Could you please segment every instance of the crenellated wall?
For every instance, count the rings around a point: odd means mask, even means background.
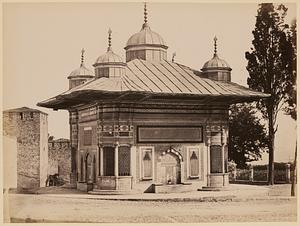
[[[70,181],[71,167],[71,148],[70,141],[67,139],[59,139],[55,140],[52,140],[48,142],[49,150],[48,155],[49,161],[48,174],[51,175],[58,173],[60,177],[64,179],[65,183],[69,183]]]

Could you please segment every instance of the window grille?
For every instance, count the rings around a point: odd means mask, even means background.
[[[119,166],[119,176],[130,176],[130,148],[125,146],[120,146],[122,147],[119,147],[118,168]]]
[[[211,173],[222,173],[222,159],[221,146],[217,145],[212,145],[210,148],[210,157],[211,169]]]

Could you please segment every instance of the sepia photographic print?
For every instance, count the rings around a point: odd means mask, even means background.
[[[2,131],[1,142],[3,223],[127,223],[155,223],[159,224],[174,223],[220,224],[227,223],[276,223],[282,225],[297,225],[297,218],[297,96],[297,1],[266,2],[218,1],[168,2],[164,1],[74,2],[53,1],[43,2],[18,2],[8,1],[1,3],[3,20],[2,33],[3,60],[1,125]]]

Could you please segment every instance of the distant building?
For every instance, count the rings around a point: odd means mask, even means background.
[[[3,137],[4,143],[3,147],[4,171],[4,187],[9,188],[33,188],[45,186],[46,178],[47,180],[48,162],[48,127],[47,114],[38,110],[25,107],[15,109],[7,110],[3,111]]]
[[[71,151],[70,140],[61,138],[62,139],[50,140],[48,142],[48,174],[51,175],[57,174],[63,179],[65,183],[70,183],[71,165]]]
[[[231,82],[231,69],[228,63],[218,57],[216,38],[213,58],[206,62],[200,71],[167,59],[167,45],[159,34],[151,30],[147,20],[147,12],[145,7],[145,20],[140,31],[130,37],[125,47],[126,53],[126,62],[119,56],[113,52],[111,45],[111,30],[109,30],[108,47],[107,52],[97,58],[94,64],[95,74],[84,66],[83,53],[80,67],[71,73],[69,77],[69,90],[59,95],[39,103],[38,106],[50,108],[55,110],[62,109],[68,110],[70,114],[70,122],[72,157],[72,181],[76,181],[77,188],[83,190],[92,190],[96,193],[133,191],[148,192],[163,192],[196,190],[203,187],[208,189],[221,188],[229,184],[227,168],[228,156],[228,110],[230,104],[253,101],[268,97],[269,95],[251,90]]]

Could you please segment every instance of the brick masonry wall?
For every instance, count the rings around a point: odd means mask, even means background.
[[[67,183],[71,182],[70,181],[71,167],[71,148],[70,141],[66,139],[60,139],[56,140],[50,141],[48,143],[48,161],[49,165],[48,172],[50,174],[58,173],[64,180]]]
[[[48,150],[41,152],[41,147],[44,151],[45,144],[44,139],[41,139],[41,134],[43,136],[47,136],[47,129],[44,128],[47,127],[47,115],[40,112],[4,112],[3,117],[3,132],[5,136],[14,137],[17,139],[17,188],[30,188],[44,186],[44,178],[39,177],[46,174],[45,166],[41,167],[42,173],[40,170],[40,157],[42,154],[42,159],[45,159],[48,154]],[[41,129],[41,116],[43,114],[45,127]],[[44,160],[42,164],[46,164]]]

